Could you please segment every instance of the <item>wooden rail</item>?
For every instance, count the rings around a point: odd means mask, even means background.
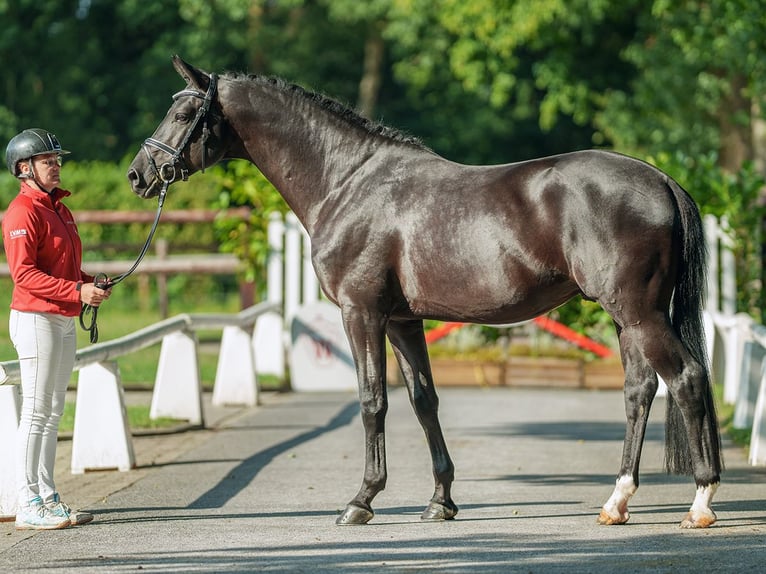
[[[227,274],[236,273],[240,268],[241,261],[235,256],[230,254],[185,254],[183,255],[170,255],[161,258],[155,257],[146,257],[135,271],[136,274],[207,273],[216,274]],[[134,260],[118,260],[114,261],[105,261],[83,262],[83,269],[90,274],[105,273],[109,276],[115,276],[128,271],[133,264]],[[11,277],[7,263],[3,262],[0,265],[0,277]]]
[[[217,273],[221,274],[236,273],[239,269],[240,263],[237,257],[232,254],[199,254],[167,255],[156,257],[147,257],[135,272],[139,274],[195,273]],[[75,212],[75,221],[80,223],[115,224],[144,223],[152,223],[155,216],[155,211],[131,211],[87,210]],[[227,210],[208,210],[200,209],[170,210],[162,213],[162,223],[200,223],[211,222],[220,217],[249,218],[252,209],[245,207]],[[84,270],[91,274],[102,273],[113,276],[126,272],[134,262],[130,260],[117,260],[113,261],[87,261],[83,263]],[[9,270],[6,262],[0,262],[0,277],[10,277]],[[0,222],[5,213],[0,210]]]
[[[145,258],[136,270],[136,275],[142,277],[140,291],[146,299],[148,295],[147,276],[152,275],[157,278],[158,302],[162,317],[168,316],[167,275],[180,273],[201,274],[235,274],[241,270],[241,261],[232,254],[212,253],[168,255],[168,241],[160,238],[155,241],[156,256]],[[100,224],[107,225],[140,223],[151,224],[156,216],[156,210],[85,210],[74,212],[74,219],[79,224]],[[179,223],[192,224],[209,223],[221,217],[248,220],[252,211],[248,206],[224,210],[196,209],[166,210],[162,212],[161,223]],[[93,275],[100,273],[113,277],[128,271],[133,266],[134,260],[114,260],[110,261],[83,261],[83,269]],[[240,287],[241,306],[245,307],[253,304],[252,285],[243,283]],[[0,261],[0,278],[10,278],[9,268],[5,261]],[[0,211],[0,222],[5,212]]]
[[[74,218],[77,223],[119,224],[142,223],[152,223],[156,214],[156,210],[83,210],[74,212]],[[224,210],[190,209],[163,211],[161,218],[162,223],[202,223],[211,222],[220,217],[228,217],[246,219],[250,217],[251,211],[250,207],[242,207]],[[0,221],[2,221],[5,212],[0,210]]]

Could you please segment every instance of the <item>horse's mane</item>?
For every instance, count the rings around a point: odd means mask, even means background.
[[[322,94],[305,89],[298,85],[290,83],[279,77],[233,73],[228,73],[224,75],[229,79],[243,81],[247,81],[257,84],[271,86],[282,92],[300,97],[315,103],[347,123],[360,128],[372,135],[378,135],[393,141],[427,149],[421,140],[416,137],[364,117],[355,111],[333,99]]]

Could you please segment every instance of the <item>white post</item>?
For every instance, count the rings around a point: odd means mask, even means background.
[[[87,365],[79,370],[72,449],[71,470],[72,474],[82,474],[87,470],[116,468],[122,471],[127,471],[136,466],[132,442],[124,400],[124,395],[117,363],[112,361]]]
[[[708,367],[713,375],[714,369],[714,364],[715,342],[716,337],[715,324],[711,312],[707,311],[703,311],[703,329],[705,337],[706,347],[706,352],[709,363]]]
[[[281,313],[270,311],[258,318],[255,324],[251,344],[253,348],[256,376],[274,376],[282,380],[285,376],[285,363],[284,334],[285,324]],[[285,236],[285,225],[280,214],[274,211],[270,217],[268,228],[268,238],[269,248],[267,264],[267,300],[272,303],[283,304],[284,299],[283,294],[284,252],[283,243]]]
[[[750,339],[750,331],[753,320],[745,314],[741,313],[733,316],[720,315],[717,320],[722,334],[724,349],[724,364],[723,399],[726,404],[736,404],[739,388],[745,342]]]
[[[303,242],[303,261],[302,278],[303,290],[302,305],[309,305],[318,301],[319,297],[319,292],[318,281],[311,259],[311,240],[306,230],[301,226]]]
[[[766,349],[757,342],[752,340],[746,340],[744,344],[741,362],[741,371],[739,377],[739,385],[732,424],[733,428],[740,429],[750,428],[752,424],[761,380],[762,365],[766,354]]]
[[[285,275],[284,298],[284,317],[285,325],[290,325],[293,317],[300,303],[301,293],[300,273],[301,265],[301,238],[300,223],[295,215],[291,211],[286,218],[285,255]]]
[[[754,415],[749,454],[749,463],[752,465],[766,465],[766,361],[761,373],[760,387],[756,404]]]
[[[15,469],[16,449],[17,441],[12,438],[16,436],[20,415],[21,399],[19,385],[0,385],[0,438],[0,488],[0,522],[14,520],[16,512],[18,495]]]
[[[233,326],[226,326],[223,331],[212,400],[213,405],[240,405],[253,406],[258,404],[258,391],[252,341],[249,333],[241,327]]]
[[[201,385],[198,362],[196,333],[184,332],[174,332],[163,338],[152,400],[150,411],[150,419],[166,417],[189,421],[192,425],[203,425]]]
[[[281,303],[283,299],[283,277],[284,255],[283,242],[285,231],[285,226],[279,213],[275,212],[270,215],[267,232],[269,249],[267,263],[267,300],[272,303]]]
[[[716,312],[720,310],[719,289],[719,265],[718,261],[719,251],[718,247],[719,243],[719,231],[717,218],[709,214],[704,217],[705,238],[708,252],[708,259],[707,290],[706,308],[711,312]]]
[[[733,315],[737,312],[736,305],[736,264],[734,254],[732,248],[732,240],[730,236],[723,232],[721,235],[721,309],[723,313]],[[722,220],[722,224],[725,230],[729,230],[728,221],[725,217]]]

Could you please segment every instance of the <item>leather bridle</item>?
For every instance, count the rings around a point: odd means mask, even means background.
[[[204,174],[206,161],[206,143],[209,136],[208,115],[217,87],[217,75],[211,73],[209,86],[206,93],[192,89],[184,89],[173,96],[174,101],[181,97],[190,96],[199,98],[203,101],[179,146],[175,148],[151,137],[146,139],[142,147],[156,176],[162,183],[162,187],[158,197],[158,207],[153,224],[143,247],[137,259],[128,271],[114,278],[108,278],[104,273],[99,273],[94,280],[96,286],[103,289],[108,289],[121,282],[135,271],[147,252],[159,223],[166,194],[169,186],[176,178],[176,166],[180,166],[180,173],[183,181],[188,180],[189,170],[181,156],[199,122],[203,122],[201,138],[202,150],[202,161],[201,170]],[[97,321],[98,307],[83,303],[79,319],[82,328],[90,333],[90,342],[95,344],[98,340],[98,332]],[[148,149],[149,145],[170,155],[170,161],[164,163],[158,167]]]
[[[206,143],[210,133],[208,126],[208,115],[217,87],[217,74],[211,74],[209,86],[206,93],[193,89],[184,89],[173,96],[174,101],[186,96],[190,96],[202,99],[203,103],[198,109],[195,116],[179,146],[175,148],[152,137],[146,139],[142,147],[157,178],[163,182],[163,190],[166,191],[168,186],[177,178],[176,166],[180,167],[180,174],[183,181],[188,180],[189,170],[181,156],[199,122],[203,122],[201,138],[202,150],[202,159],[201,170],[204,174],[206,163]],[[149,151],[150,146],[169,155],[170,161],[163,163],[158,167]]]

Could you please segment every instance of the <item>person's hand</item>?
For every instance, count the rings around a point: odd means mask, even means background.
[[[97,287],[95,283],[83,283],[80,290],[80,297],[82,302],[96,308],[104,301],[110,297],[111,293],[111,286],[104,289]]]

